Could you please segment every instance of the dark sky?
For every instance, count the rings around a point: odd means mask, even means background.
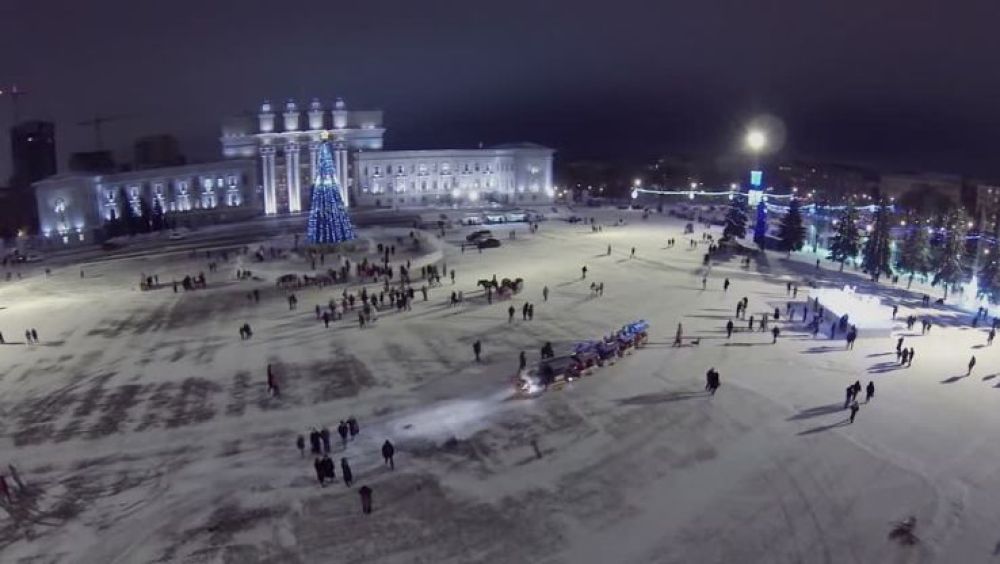
[[[386,110],[387,148],[459,147],[527,139],[557,147],[563,158],[589,155],[615,157],[658,151],[721,154],[732,151],[746,122],[762,112],[779,117],[787,127],[786,154],[885,166],[1000,176],[1000,0],[695,0],[691,1],[571,0],[356,1],[152,0],[0,0],[0,83],[15,82],[31,93],[22,99],[22,115],[56,120],[62,164],[69,152],[93,146],[93,131],[75,124],[96,114],[127,114],[130,118],[106,125],[105,138],[124,155],[135,135],[169,131],[179,136],[186,153],[201,160],[218,157],[218,127],[223,116],[254,108],[264,99],[345,97],[349,107]],[[4,135],[0,175],[9,173],[7,139]],[[0,125],[9,124],[9,102],[0,98]]]

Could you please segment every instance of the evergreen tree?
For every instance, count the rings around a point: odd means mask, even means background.
[[[992,242],[987,242],[985,252],[985,264],[978,274],[979,280],[980,293],[987,296],[995,303],[1000,302],[1000,249]],[[993,217],[993,226],[992,241],[997,241],[1000,236],[1000,216]]]
[[[129,196],[124,187],[120,189],[119,197],[121,208],[121,225],[123,234],[126,233],[133,235],[137,232],[138,224],[136,214],[131,202]]]
[[[908,290],[912,282],[915,274],[927,275],[931,268],[929,250],[929,238],[927,228],[918,218],[912,217],[907,221],[908,229],[900,247],[896,262],[896,267],[901,270],[909,272]]]
[[[356,239],[356,234],[353,225],[345,209],[338,184],[336,180],[337,176],[329,142],[325,141],[319,146],[318,163],[318,171],[312,189],[310,212],[307,223],[307,240],[313,244],[329,244]]]
[[[762,198],[757,207],[754,231],[754,241],[761,250],[765,250],[768,227],[767,210],[765,201]]]
[[[148,201],[145,198],[139,197],[139,214],[137,218],[137,231],[139,232],[146,233],[150,231],[152,226],[152,219],[153,211]]]
[[[746,232],[747,212],[747,207],[746,194],[738,193],[733,195],[725,220],[725,225],[723,235],[723,239],[741,238],[745,237]]]
[[[836,222],[836,230],[830,242],[830,249],[827,259],[839,262],[841,271],[843,271],[844,263],[849,259],[856,257],[859,251],[859,235],[857,227],[857,212],[853,206],[847,205]]]
[[[890,266],[891,250],[891,241],[890,228],[891,216],[884,199],[878,199],[873,218],[872,229],[864,247],[863,258],[863,268],[871,277],[873,281],[877,283],[882,274],[891,275],[892,271]]]
[[[790,204],[788,212],[782,217],[778,232],[779,245],[781,249],[790,255],[791,252],[798,251],[803,247],[805,239],[805,229],[798,199],[793,198]]]
[[[151,229],[155,231],[159,231],[163,230],[165,225],[164,220],[164,211],[161,202],[159,198],[154,197],[150,225],[151,223]]]
[[[962,257],[965,246],[965,239],[968,228],[967,224],[968,220],[966,213],[961,208],[957,208],[948,214],[945,223],[945,231],[942,245],[934,258],[935,283],[940,282],[945,285],[945,296],[948,292],[948,287],[961,282],[964,275],[964,268],[962,262]]]

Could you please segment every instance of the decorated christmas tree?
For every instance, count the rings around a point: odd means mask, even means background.
[[[312,186],[311,204],[307,227],[307,240],[312,244],[332,244],[355,239],[356,235],[353,225],[346,211],[341,195],[329,142],[324,140],[318,150],[318,171]]]

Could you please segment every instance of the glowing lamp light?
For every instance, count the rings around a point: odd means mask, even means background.
[[[870,233],[873,231],[873,225],[870,224],[866,226],[866,230],[869,234]]]
[[[747,133],[746,140],[746,144],[749,149],[754,152],[759,152],[767,145],[767,139],[765,133],[760,130],[752,130]]]
[[[697,182],[692,182],[690,185],[691,188],[693,189],[697,188],[698,184]]]
[[[641,185],[642,182],[640,178],[635,178],[633,182],[633,185],[636,187],[642,186]]]
[[[456,189],[455,188],[452,192],[452,196],[453,198],[458,199],[461,195],[461,194],[460,190]]]
[[[730,185],[730,189],[732,190],[736,190],[738,187],[739,186],[735,183],[731,183]]]
[[[906,226],[907,224],[908,223],[904,220],[901,220],[900,223],[901,226]]]
[[[637,189],[633,189],[631,192],[631,198],[633,199],[637,199],[639,194],[639,193]]]
[[[693,191],[688,193],[689,199],[693,200],[695,196],[694,192]]]
[[[728,200],[733,200],[733,194],[732,193],[728,194]]]

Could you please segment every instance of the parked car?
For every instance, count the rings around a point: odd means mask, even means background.
[[[527,215],[523,212],[518,212],[508,212],[505,216],[505,220],[508,222],[522,222],[527,221]]]
[[[490,237],[486,239],[480,240],[477,244],[478,248],[495,248],[501,246],[501,242],[495,238]]]
[[[185,235],[179,232],[174,231],[169,234],[168,239],[171,240],[183,240],[185,237]]]
[[[460,222],[465,225],[481,225],[483,222],[482,216],[478,214],[467,214]]]
[[[492,234],[490,230],[478,230],[473,232],[466,236],[466,240],[470,242],[474,242],[480,239],[492,237]]]
[[[486,224],[494,224],[503,223],[506,221],[506,217],[504,214],[490,213],[485,213]]]

